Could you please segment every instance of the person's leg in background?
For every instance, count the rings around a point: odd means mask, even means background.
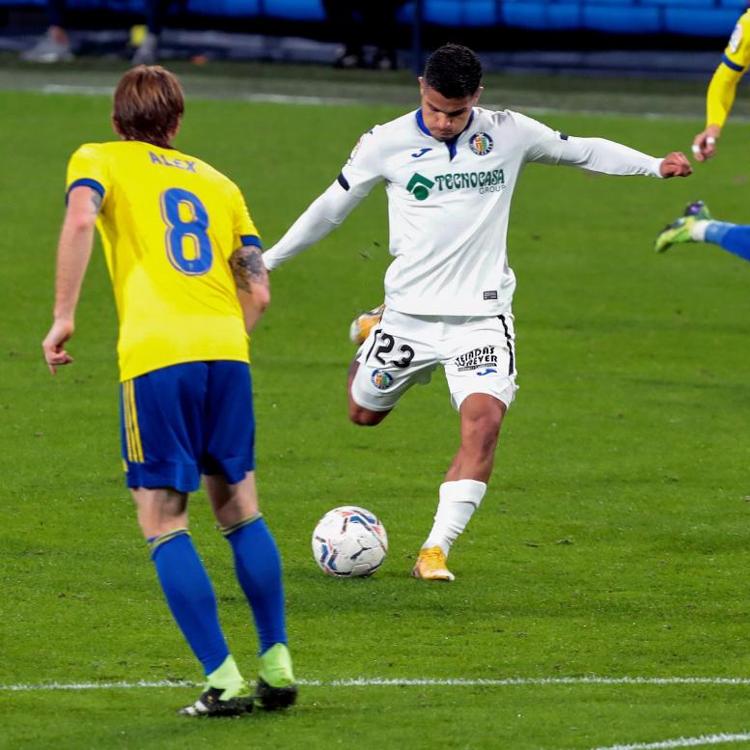
[[[360,0],[322,0],[327,19],[335,40],[343,46],[333,65],[338,68],[356,68],[365,66],[363,46],[364,21],[363,14],[363,7],[364,3]]]
[[[34,46],[21,54],[21,59],[28,62],[49,63],[67,62],[73,59],[71,41],[66,26],[66,0],[47,0],[47,14],[49,26],[44,35],[36,42]]]

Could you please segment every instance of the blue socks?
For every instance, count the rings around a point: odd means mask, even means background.
[[[707,224],[705,232],[705,242],[716,244],[728,251],[746,260],[750,260],[750,226],[710,220]]]
[[[236,574],[241,587],[251,607],[259,639],[261,655],[276,643],[288,644],[285,625],[284,594],[281,573],[281,560],[275,541],[263,518],[258,514],[222,531],[233,548]]]
[[[219,622],[216,599],[211,582],[193,544],[187,529],[179,529],[148,540],[151,554],[161,586],[172,614],[189,645],[202,665],[206,676],[216,671],[229,656],[229,650]],[[233,551],[237,578],[252,609],[262,654],[278,643],[287,644],[281,562],[275,542],[263,518],[259,514],[222,531],[230,543]]]
[[[202,665],[207,676],[220,667],[230,653],[218,619],[217,604],[213,588],[203,565],[194,547],[187,529],[179,529],[148,540],[152,551],[152,558],[166,599],[174,618],[192,650]]]

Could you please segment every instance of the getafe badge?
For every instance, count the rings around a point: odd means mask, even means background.
[[[393,377],[387,372],[376,368],[371,375],[371,383],[379,390],[387,390],[393,382]]]
[[[474,154],[481,156],[485,155],[491,152],[494,146],[493,140],[486,132],[478,132],[469,137],[469,147]]]

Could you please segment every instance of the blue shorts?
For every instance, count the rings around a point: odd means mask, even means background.
[[[254,466],[254,436],[255,430],[250,369],[246,363],[234,361],[209,361],[185,363],[159,369],[122,383],[120,404],[122,453],[126,469],[127,486],[131,488],[172,488],[185,493],[199,489],[201,474],[223,475],[230,484],[239,483]]]

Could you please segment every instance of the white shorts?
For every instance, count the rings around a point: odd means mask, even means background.
[[[359,406],[374,411],[387,411],[393,408],[402,395],[415,383],[426,384],[439,363],[444,367],[454,409],[458,409],[466,397],[475,393],[490,394],[509,407],[517,389],[516,382],[515,340],[512,312],[495,317],[421,316],[408,315],[386,308],[380,324],[374,327],[358,352],[357,359],[360,365],[351,387],[352,397]]]

